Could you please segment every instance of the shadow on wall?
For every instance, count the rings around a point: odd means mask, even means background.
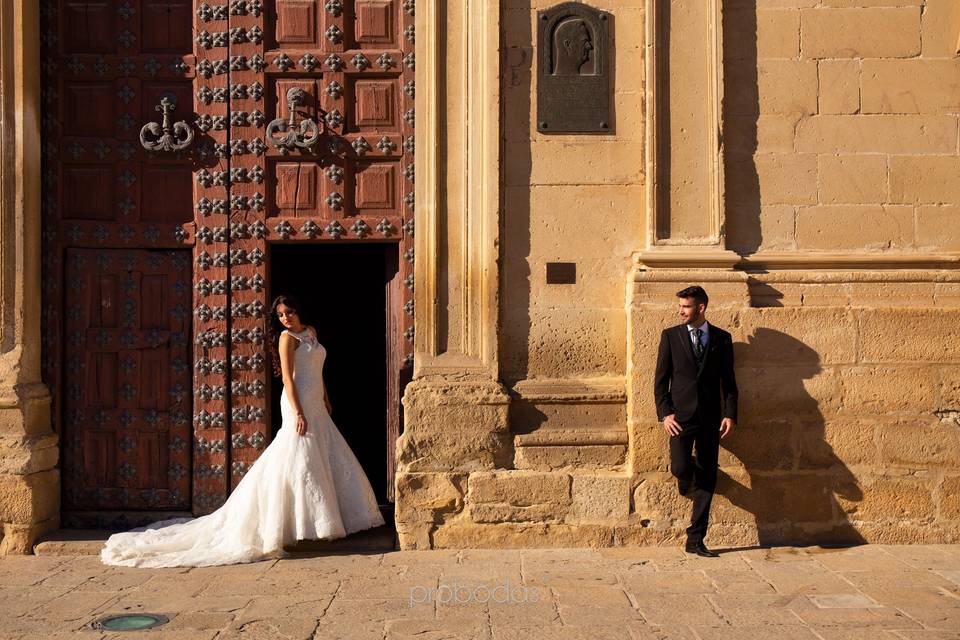
[[[757,0],[742,0],[733,7],[725,7],[723,11],[724,51],[724,93],[723,134],[725,154],[725,186],[727,213],[726,220],[727,247],[742,255],[748,255],[756,252],[763,242],[759,176],[754,155],[758,148],[758,128],[760,109],[758,72],[757,25]]]
[[[855,503],[863,499],[863,494],[855,476],[836,454],[825,436],[825,419],[815,398],[808,393],[806,385],[821,372],[820,358],[816,351],[799,340],[775,329],[760,328],[744,342],[735,344],[735,360],[748,366],[738,367],[737,376],[741,402],[740,421],[735,435],[722,441],[721,466],[717,492],[735,506],[754,515],[760,545],[809,544],[858,544],[866,541],[852,526],[838,498]],[[745,472],[732,471],[737,462],[723,459],[730,454],[738,460]],[[752,366],[770,359],[769,365]]]

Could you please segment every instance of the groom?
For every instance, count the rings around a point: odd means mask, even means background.
[[[705,557],[719,556],[704,545],[713,493],[716,485],[719,441],[734,430],[737,413],[738,392],[735,377],[732,339],[729,333],[708,323],[705,318],[709,298],[701,286],[690,286],[678,292],[680,324],[662,331],[656,366],[654,389],[658,417],[670,438],[671,471],[677,479],[680,493],[693,501],[691,524],[687,529],[686,552]]]

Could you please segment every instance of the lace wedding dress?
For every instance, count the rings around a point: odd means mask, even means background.
[[[308,328],[298,333],[284,330],[300,340],[294,354],[294,382],[308,426],[306,436],[296,434],[296,415],[284,389],[280,400],[282,425],[275,438],[249,470],[223,505],[213,513],[193,519],[180,518],[161,521],[140,529],[112,535],[100,554],[104,564],[144,567],[204,566],[252,562],[283,553],[283,545],[305,539],[336,539],[353,532],[384,524],[373,490],[362,468],[325,408],[322,372],[326,352]]]

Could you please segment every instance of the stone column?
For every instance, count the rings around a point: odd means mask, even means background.
[[[500,104],[499,45],[500,2],[418,0],[416,7],[416,154],[415,358],[414,377],[404,395],[405,425],[397,446],[396,519],[401,548],[429,548],[438,523],[462,509],[467,473],[495,468],[509,441],[507,419],[508,395],[498,380],[497,343],[499,205],[499,120]]]
[[[0,0],[0,163],[0,343],[0,525],[2,529],[0,553],[30,553],[37,537],[59,525],[60,492],[57,437],[51,430],[49,389],[40,380],[40,346],[41,273],[40,250],[40,93],[38,3],[15,0]]]

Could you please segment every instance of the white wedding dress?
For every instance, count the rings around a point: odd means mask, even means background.
[[[249,470],[223,505],[213,513],[193,519],[180,518],[161,521],[140,529],[111,535],[100,554],[104,564],[143,567],[207,566],[250,562],[283,554],[283,546],[297,540],[341,538],[350,533],[384,524],[373,490],[362,468],[326,410],[322,374],[326,351],[307,328],[300,332],[284,331],[299,339],[294,358],[294,383],[308,426],[307,433],[303,436],[296,434],[296,415],[284,389],[280,399],[282,424],[275,438]]]

